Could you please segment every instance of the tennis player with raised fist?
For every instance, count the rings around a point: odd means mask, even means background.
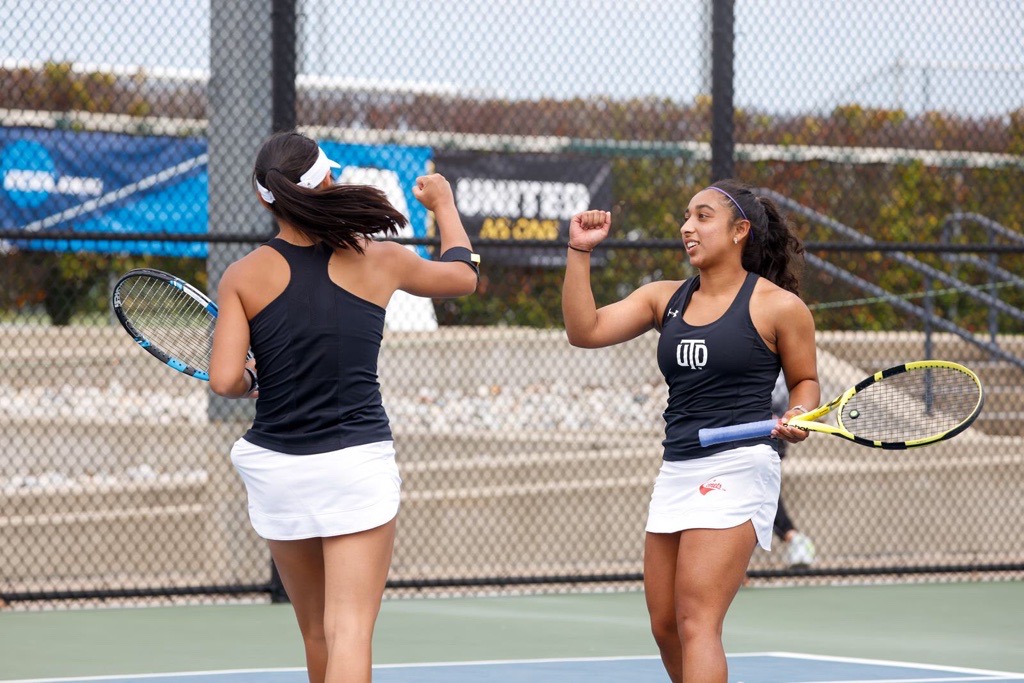
[[[771,436],[704,448],[698,440],[699,429],[771,418],[771,394],[781,367],[790,393],[790,407],[783,419],[817,406],[820,396],[816,366],[814,323],[809,309],[798,296],[798,280],[794,267],[803,247],[773,202],[734,180],[722,180],[698,192],[690,199],[680,231],[685,253],[697,274],[685,280],[662,280],[643,285],[622,300],[597,308],[590,284],[590,253],[606,238],[612,225],[610,212],[586,211],[571,219],[562,304],[568,341],[576,347],[597,348],[624,342],[655,328],[660,332],[657,361],[669,387],[662,468],[654,484],[646,528],[644,582],[652,630],[670,679],[676,683],[727,682],[727,661],[721,640],[725,615],[743,581],[755,545],[769,549],[781,481],[778,438],[792,443],[806,438],[806,432],[785,426],[780,419]]]
[[[266,540],[301,629],[310,683],[371,681],[371,642],[392,556],[401,484],[389,420],[382,404],[377,367],[387,304],[397,289],[422,297],[457,297],[476,291],[479,263],[460,220],[449,183],[440,174],[418,177],[413,194],[435,217],[441,240],[441,260],[433,262],[386,238],[407,221],[377,187],[335,184],[330,170],[337,166],[313,140],[293,132],[270,137],[258,152],[253,173],[254,197],[277,219],[278,235],[228,267],[220,283],[210,374],[211,390],[226,397],[242,397],[259,387],[254,424],[233,446],[230,456],[247,489],[249,516],[256,533]],[[253,368],[244,367],[250,345],[256,361]]]

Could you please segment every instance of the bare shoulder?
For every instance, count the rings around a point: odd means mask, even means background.
[[[662,317],[669,302],[684,281],[674,280],[663,280],[646,284],[635,290],[632,296],[636,296],[650,306],[656,325],[660,327]]]
[[[237,291],[249,283],[273,279],[274,272],[283,268],[284,274],[287,278],[287,263],[279,253],[270,247],[260,246],[232,263],[225,269],[220,282],[220,291]]]
[[[751,297],[750,306],[750,317],[765,342],[773,352],[780,352],[785,340],[802,340],[813,347],[814,339],[814,321],[810,310],[799,296],[761,277],[758,282]]]
[[[414,252],[407,247],[389,240],[369,240],[364,249],[364,254],[372,258],[387,259],[403,258],[416,255]]]
[[[649,283],[638,288],[637,292],[643,292],[644,296],[650,298],[655,303],[659,303],[664,307],[683,283],[685,281],[675,280],[662,280]]]
[[[809,313],[809,309],[805,303],[798,295],[791,292],[762,277],[759,279],[752,295],[752,309],[762,311],[773,317],[778,316],[791,316],[795,314]]]
[[[390,274],[400,272],[415,264],[414,259],[420,258],[416,252],[403,245],[387,240],[368,240],[361,255],[356,252],[350,252],[349,256],[355,259],[362,260],[369,269],[378,274]]]

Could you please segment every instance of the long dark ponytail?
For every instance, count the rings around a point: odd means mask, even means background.
[[[750,232],[744,246],[742,264],[745,270],[756,273],[788,291],[799,294],[799,269],[804,251],[802,243],[792,230],[788,221],[773,201],[767,197],[755,195],[750,187],[733,179],[724,179],[711,185],[727,194],[722,197],[736,219],[746,218],[751,224]]]
[[[317,244],[322,244],[333,249],[350,248],[362,253],[364,237],[394,234],[407,223],[406,217],[391,205],[384,192],[375,187],[362,185],[332,185],[328,187],[308,189],[297,184],[303,174],[311,168],[319,156],[319,147],[314,140],[295,132],[277,133],[265,141],[257,155],[252,178],[255,189],[257,182],[273,194],[274,201],[268,205],[274,216],[286,222]]]

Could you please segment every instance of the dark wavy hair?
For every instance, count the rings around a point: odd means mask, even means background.
[[[723,203],[728,206],[735,219],[748,219],[751,226],[749,236],[744,246],[742,257],[742,265],[747,271],[756,273],[787,290],[799,295],[799,274],[802,264],[803,244],[792,230],[790,223],[771,199],[754,194],[751,187],[733,179],[725,179],[713,183],[711,187],[718,188],[730,196],[720,195]]]
[[[384,192],[375,187],[362,185],[333,185],[329,187],[308,189],[297,184],[303,174],[310,169],[319,156],[318,145],[314,140],[295,132],[286,132],[273,135],[264,142],[257,155],[252,176],[253,185],[258,182],[273,194],[275,201],[268,205],[274,216],[288,223],[315,243],[324,245],[333,249],[350,248],[363,253],[362,238],[380,235],[385,236],[394,234],[407,223],[406,217],[391,205]]]

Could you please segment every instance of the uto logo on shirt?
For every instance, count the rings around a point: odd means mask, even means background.
[[[683,340],[678,344],[676,355],[677,364],[681,367],[697,370],[701,369],[706,366],[708,359],[708,348],[704,340]]]

